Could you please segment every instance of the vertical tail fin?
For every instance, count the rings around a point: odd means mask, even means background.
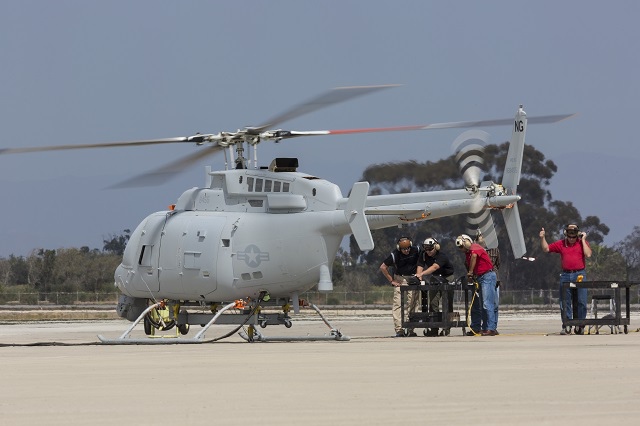
[[[506,161],[502,184],[507,194],[513,195],[517,193],[517,187],[520,181],[523,157],[527,120],[526,114],[521,104],[515,116],[514,126]],[[503,216],[512,248],[513,252],[515,258],[521,258],[526,252],[526,248],[517,204],[514,204],[512,208],[502,210]]]
[[[521,104],[515,116],[514,126],[511,139],[506,161],[502,184],[508,194],[516,194],[517,187],[520,181],[526,131],[527,123],[526,114]]]

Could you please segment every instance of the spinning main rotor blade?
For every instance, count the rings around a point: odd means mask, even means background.
[[[512,125],[512,119],[506,119],[441,123],[413,126],[403,126],[336,130],[306,131],[266,130],[283,122],[331,105],[388,88],[396,87],[399,85],[379,85],[377,86],[359,86],[335,88],[281,113],[259,126],[245,128],[236,132],[222,132],[215,134],[197,134],[193,136],[121,142],[109,142],[105,143],[16,148],[0,148],[0,154],[11,154],[94,148],[122,147],[176,143],[212,144],[193,154],[186,156],[164,166],[127,180],[110,188],[118,188],[138,186],[158,185],[173,177],[185,168],[206,156],[215,154],[227,146],[245,142],[256,144],[263,140],[277,141],[290,138],[304,136],[329,135],[416,130]],[[529,124],[542,123],[552,123],[571,117],[573,114],[536,117],[528,119]]]
[[[513,118],[490,120],[451,122],[412,126],[400,126],[376,128],[347,129],[339,130],[303,131],[268,130],[260,134],[260,138],[278,140],[307,136],[334,135],[396,131],[419,130],[497,126],[513,124]],[[185,168],[202,158],[216,153],[222,149],[219,145],[215,145],[213,149],[204,149],[195,154],[189,155],[167,165],[153,170],[113,186],[110,188],[120,188],[159,185],[174,177]],[[329,100],[333,103],[353,97],[391,86],[371,86],[365,87],[338,89],[333,90],[350,90],[339,95],[330,96],[333,91],[327,95],[323,95],[303,105],[307,105],[309,109],[305,113],[329,104]],[[528,118],[528,123],[554,123],[571,117],[576,114],[564,114]],[[463,173],[466,183],[478,185],[479,173],[478,167],[473,167],[468,171]],[[294,116],[290,113],[282,114],[279,119],[287,120],[302,113],[300,108],[293,108]],[[259,128],[250,128],[251,131]],[[481,152],[476,154],[481,156]]]
[[[184,142],[193,143],[201,142],[198,134],[190,137],[179,137],[160,139],[134,141],[118,142],[113,142],[90,144],[64,145],[37,147],[11,148],[0,148],[0,155],[5,154],[27,153],[51,151],[66,150],[97,148],[120,147],[139,146],[161,144],[180,143]]]
[[[396,87],[400,85],[380,85],[376,86],[359,86],[335,88],[286,111],[268,121],[262,125],[254,127],[247,127],[244,131],[230,132],[229,135],[244,133],[252,135],[257,135],[270,127],[322,108],[354,98],[388,88]],[[200,144],[214,140],[217,135],[203,135],[197,134],[193,136],[146,140],[69,145],[61,145],[41,147],[9,148],[0,148],[0,155],[7,154],[29,153],[50,151],[82,149],[137,146],[189,142]]]
[[[267,131],[264,137],[278,140],[304,136],[337,135],[383,132],[457,128],[484,127],[507,125],[513,124],[513,119],[503,119],[438,123],[419,125],[367,128],[334,130],[304,131],[287,131],[283,130]],[[203,135],[197,134],[192,136],[132,141],[111,142],[90,144],[60,145],[37,147],[11,148],[0,148],[0,154],[12,154],[67,150],[118,147],[124,147],[178,143],[195,143],[199,144],[209,141],[212,135]],[[330,92],[302,105],[300,109],[294,109],[271,120],[273,125],[331,104],[374,91],[395,86],[387,85],[385,86],[371,86],[337,89],[333,90],[346,90],[334,95]],[[535,117],[528,118],[528,124],[541,124],[558,122],[572,117],[577,114],[563,114]],[[250,133],[261,131],[269,124],[263,126],[247,128]]]
[[[499,119],[475,121],[467,121],[453,122],[437,123],[422,125],[414,125],[386,127],[333,130],[305,131],[285,131],[281,130],[273,132],[278,134],[278,139],[284,139],[303,136],[338,135],[345,134],[368,133],[380,132],[405,131],[439,129],[460,128],[487,127],[509,125],[513,125],[513,118]],[[528,124],[545,124],[558,122],[575,116],[577,114],[562,114],[558,115],[551,115],[528,118]]]
[[[276,126],[281,123],[328,106],[338,103],[360,96],[384,89],[393,87],[397,87],[400,85],[380,85],[376,86],[364,86],[342,87],[336,88],[324,93],[296,106],[289,109],[258,126],[246,127],[251,134],[258,134],[265,130]]]
[[[194,163],[207,156],[215,154],[225,148],[217,145],[208,146],[188,156],[182,157],[175,161],[164,165],[148,172],[138,175],[119,183],[108,187],[108,189],[117,189],[134,187],[151,186],[159,185],[173,178],[180,173],[186,168]]]

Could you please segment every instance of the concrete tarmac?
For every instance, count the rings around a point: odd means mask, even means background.
[[[196,345],[140,345],[110,346],[98,344],[97,334],[116,339],[131,324],[123,320],[72,322],[3,323],[0,327],[0,345],[57,342],[72,346],[0,346],[0,423],[8,425],[156,425],[160,424],[373,425],[575,425],[634,424],[640,416],[640,334],[636,332],[640,319],[633,314],[628,334],[611,334],[609,327],[603,327],[598,335],[560,336],[559,313],[544,314],[501,312],[498,337],[463,337],[461,329],[453,329],[449,337],[423,337],[394,338],[390,312],[345,311],[324,313],[334,326],[352,338],[347,342],[328,341],[249,344],[236,335],[216,343]],[[290,329],[272,326],[258,330],[267,336],[327,335],[328,329],[319,319],[301,316]],[[214,326],[205,333],[208,340],[230,331],[232,326]],[[131,337],[144,338],[142,331],[137,328]],[[187,337],[191,337],[201,329],[194,326]]]

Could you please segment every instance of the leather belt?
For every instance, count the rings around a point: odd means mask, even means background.
[[[563,272],[566,273],[574,273],[584,270],[584,268],[580,269],[574,270],[571,270],[563,269]]]

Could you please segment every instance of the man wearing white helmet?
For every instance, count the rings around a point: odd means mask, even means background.
[[[497,329],[497,321],[495,313],[495,297],[497,276],[493,270],[493,265],[486,251],[483,247],[476,243],[467,234],[462,234],[456,238],[456,245],[460,250],[465,252],[465,264],[467,268],[467,277],[469,281],[478,282],[483,307],[479,309],[479,302],[474,301],[472,305],[471,322],[471,330],[468,334],[480,334],[484,336],[494,336],[498,334]]]
[[[423,250],[420,255],[417,265],[416,277],[422,282],[430,275],[449,281],[453,279],[454,270],[453,266],[446,254],[440,251],[440,243],[434,238],[430,237],[425,239],[422,246]],[[439,306],[441,298],[441,292],[437,290],[430,290],[427,292],[429,303],[429,312],[440,312]],[[453,312],[453,290],[448,291],[448,301],[447,312]],[[438,336],[438,328],[432,328],[425,334],[428,336]],[[448,335],[450,330],[446,329],[442,331],[442,335]],[[425,292],[423,292],[423,299],[425,296]]]

